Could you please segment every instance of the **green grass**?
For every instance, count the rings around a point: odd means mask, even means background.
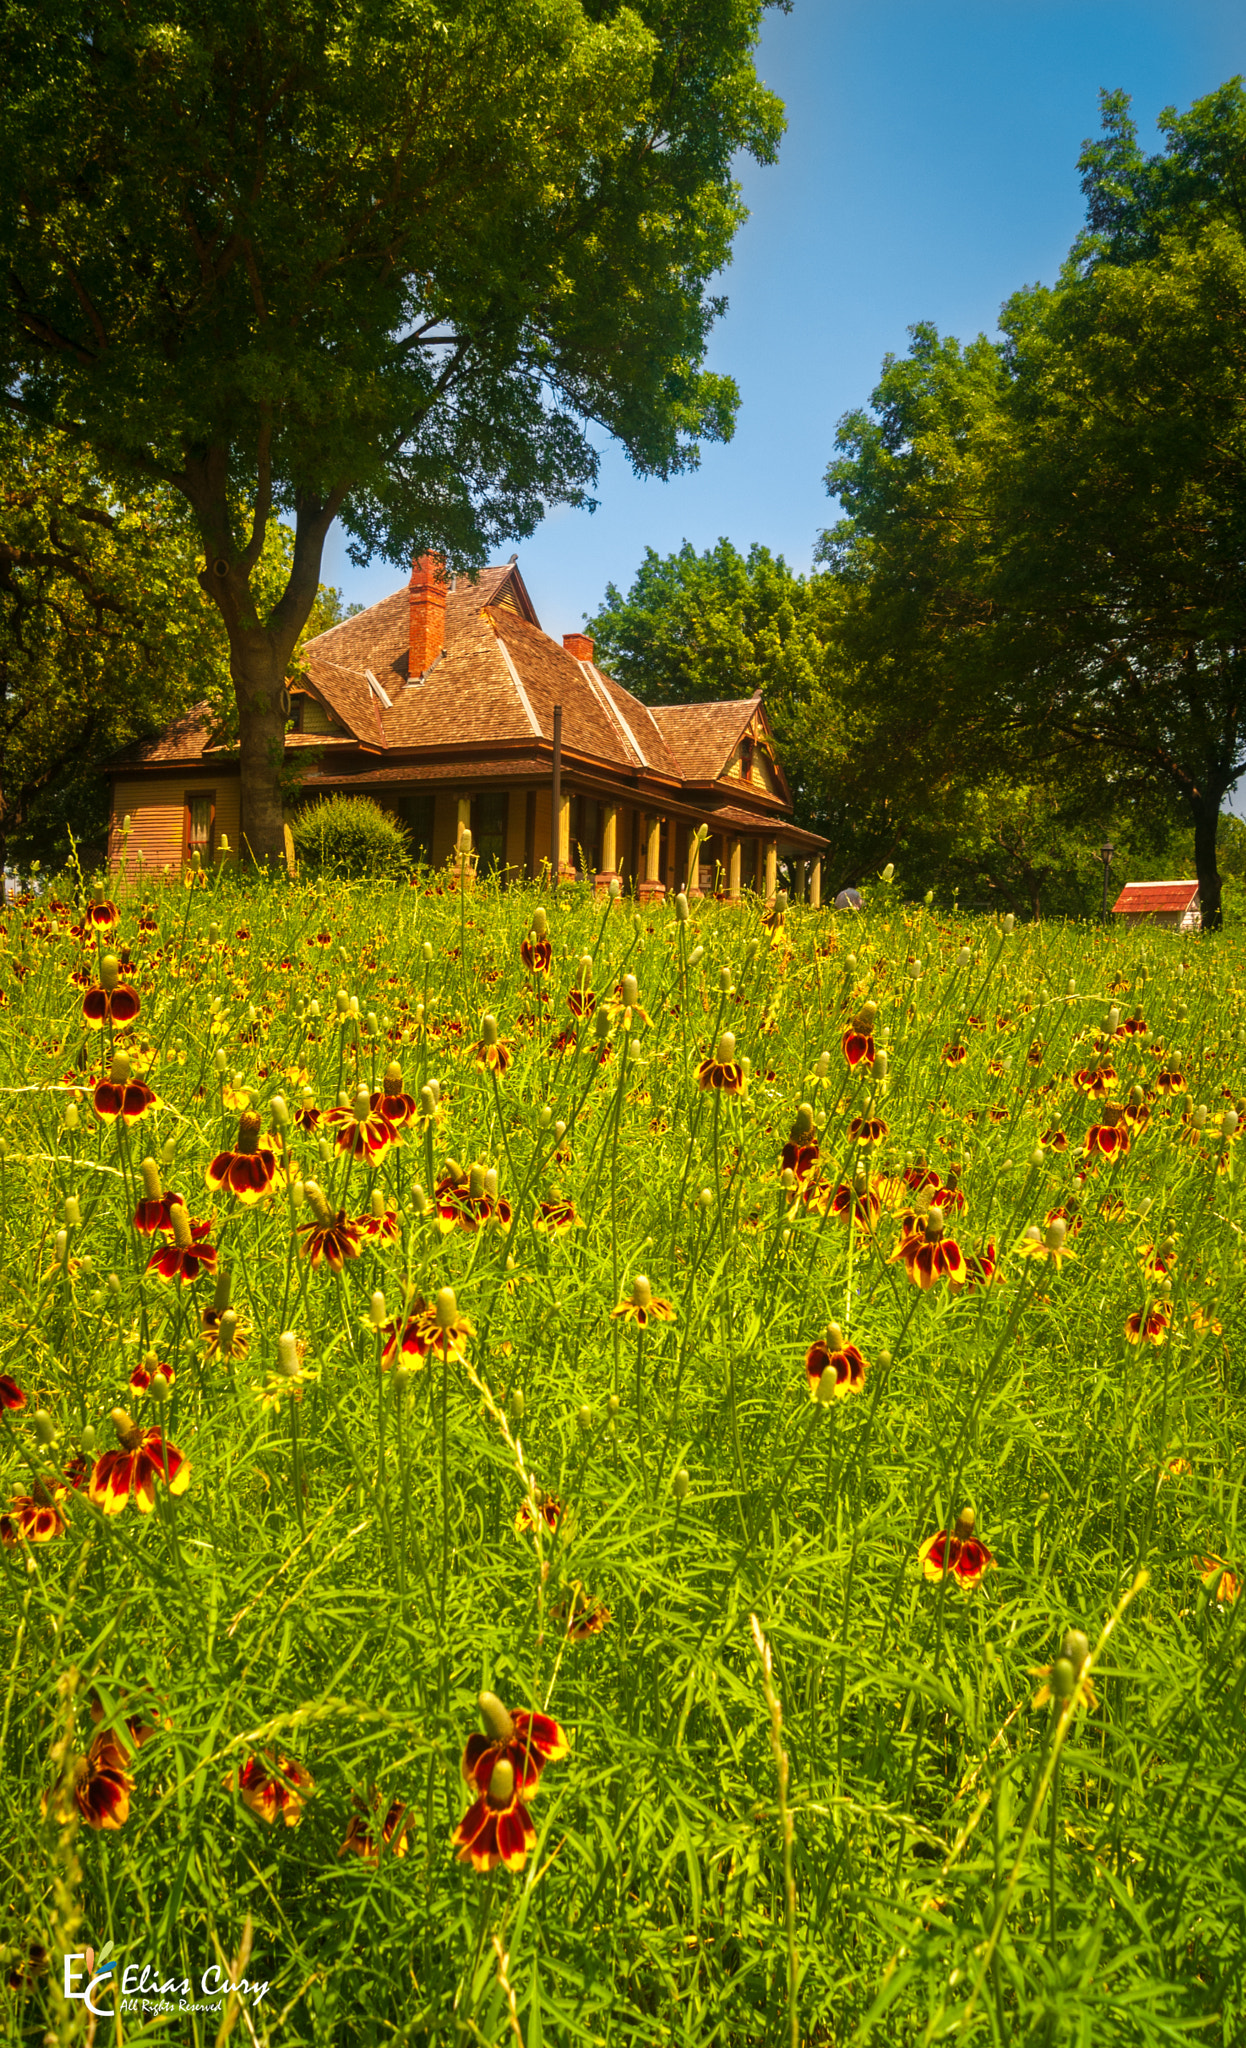
[[[110,1035],[85,1028],[75,974],[104,950],[39,903],[9,909],[1,978],[0,1366],[29,1396],[4,1418],[6,1500],[116,1447],[111,1409],[163,1430],[191,1461],[187,1491],[106,1517],[80,1488],[62,1496],[63,1535],[2,1545],[3,1924],[14,1987],[0,1994],[4,2041],[86,2040],[89,2014],[62,1994],[62,1954],[115,1943],[121,1962],[191,1988],[249,1939],[248,1979],[272,1985],[240,2010],[122,2015],[127,2041],[321,2043],[463,2041],[581,2044],[1229,2043],[1246,2039],[1245,1601],[1203,1583],[1201,1558],[1241,1568],[1243,1211],[1230,1112],[1242,1076],[1242,956],[1236,941],[945,921],[879,893],[855,923],[792,909],[776,945],[755,906],[608,910],[577,886],[550,902],[549,1004],[519,958],[537,895],[221,884],[120,905],[141,1014],[123,1035],[159,1100],[130,1130],[91,1113]],[[237,1139],[238,1104],[348,1099],[395,1060],[427,1112],[371,1170],[290,1127],[292,1155],[337,1209],[397,1208],[400,1232],[332,1273],[294,1248],[313,1211],[281,1186],[256,1207],[204,1187],[207,1161]],[[459,1771],[481,1689],[557,1717],[571,1744],[529,1802],[538,1839],[521,1872],[475,1873],[450,1842],[471,1799]],[[132,1228],[143,1156],[211,1227],[249,1350],[233,1362],[205,1357],[198,1338],[212,1278],[179,1289],[143,1271],[155,1245]],[[920,1290],[897,1258],[903,1172],[924,1161],[966,1198],[946,1224],[967,1255],[996,1246],[994,1285]],[[449,1286],[474,1329],[464,1353],[381,1372],[374,1320]],[[73,1788],[94,1739],[143,1708],[157,1730],[127,1762],[134,1789],[123,1827],[86,1827]],[[265,1825],[225,1783],[267,1749],[315,1779],[296,1826]],[[1100,1033],[1116,1070],[1107,1099],[1150,1109],[1122,1158],[1087,1171],[1082,1139],[1104,1112],[1072,1079],[1096,1063]],[[428,1200],[447,1160],[494,1169],[509,1221],[441,1230]],[[974,1587],[923,1576],[918,1550],[969,1505],[994,1562]],[[804,1356],[835,1322],[869,1363],[859,1392],[814,1399]],[[339,1854],[356,1799],[406,1804],[406,1856]],[[697,1068],[728,1029],[752,1067],[743,1095],[697,1087]],[[599,1007],[559,1053],[577,981],[607,1000],[631,973],[646,1019]],[[783,1186],[780,1153],[805,1102],[821,1145],[814,1179]],[[1070,1628],[1093,1647],[1071,1698],[1033,1704]],[[852,1236],[827,1196],[865,1172],[881,1212]],[[612,1314],[640,1272],[675,1313],[645,1329]],[[848,1067],[840,1041],[868,998],[883,1062]],[[1020,1249],[1056,1207],[1073,1227],[1059,1262]],[[128,1385],[148,1349],[176,1373],[163,1404]],[[476,1062],[487,1010],[514,1057],[500,1076]],[[1158,1303],[1168,1340],[1129,1344],[1125,1319]],[[608,1608],[600,1633],[568,1641],[570,1602]],[[576,1228],[534,1229],[537,1200],[571,1199]],[[869,1146],[849,1132],[871,1101],[888,1130]],[[1145,1273],[1140,1248],[1172,1242],[1168,1280]],[[293,1380],[279,1369],[283,1330],[307,1345]],[[1149,1030],[1111,1038],[1110,1005]]]

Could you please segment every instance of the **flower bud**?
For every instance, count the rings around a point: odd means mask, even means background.
[[[307,1014],[308,1018],[314,1021],[319,1019],[321,1015],[320,1005],[318,999],[313,998],[308,1004],[307,1009]]]
[[[213,1064],[216,1072],[220,1077],[228,1072],[228,1061],[227,1056],[223,1048],[217,1047],[213,1057]]]
[[[76,1195],[71,1195],[64,1201],[64,1222],[67,1228],[73,1229],[80,1228],[82,1220],[79,1200]]]
[[[55,1443],[57,1434],[54,1419],[48,1411],[41,1408],[34,1412],[32,1419],[37,1440],[42,1446],[49,1447]]]
[[[632,1301],[639,1307],[648,1308],[652,1300],[652,1288],[650,1280],[646,1276],[637,1274],[633,1279],[632,1286]]]
[[[613,902],[620,899],[622,891],[622,885],[618,878],[614,876],[609,883],[607,892],[608,900]]]
[[[438,1290],[435,1300],[435,1312],[437,1325],[440,1330],[445,1331],[452,1329],[457,1319],[457,1300],[454,1290],[447,1286]]]
[[[522,1390],[516,1386],[511,1392],[508,1402],[508,1411],[512,1419],[516,1422],[522,1422],[525,1411],[525,1402]]]
[[[1048,1682],[1051,1693],[1054,1698],[1063,1700],[1071,1697],[1077,1685],[1077,1672],[1069,1658],[1061,1655],[1052,1666],[1049,1675]]]
[[[120,975],[119,961],[116,955],[110,952],[104,955],[101,962],[101,982],[104,988],[110,992],[118,986]]]
[[[1114,1005],[1109,1008],[1106,1024],[1107,1031],[1115,1032],[1119,1025],[1121,1013],[1118,1006]]]
[[[1007,913],[1003,920],[1003,930],[1006,935],[1011,935],[1015,929],[1016,921],[1014,913]]]
[[[431,964],[434,956],[432,944],[426,941],[422,944],[421,953],[422,960],[425,965]]]
[[[357,1123],[361,1125],[366,1124],[371,1114],[371,1106],[370,1091],[365,1087],[361,1087],[356,1094],[351,1105],[353,1114]]]
[[[685,893],[680,891],[675,898],[675,906],[677,921],[682,924],[687,924],[690,915],[688,899]]]
[[[704,957],[704,946],[698,945],[693,950],[689,957],[689,966],[694,968],[699,966]]]
[[[1070,1661],[1075,1671],[1079,1676],[1090,1654],[1090,1647],[1087,1635],[1079,1630],[1066,1631],[1061,1647],[1062,1655]]]
[[[298,1370],[298,1341],[296,1333],[287,1330],[278,1336],[278,1368],[285,1376],[293,1376]]]
[[[555,1139],[560,1143],[565,1136],[567,1128],[566,1122],[562,1119],[558,1119],[554,1126]]]
[[[1232,1137],[1236,1132],[1239,1125],[1239,1119],[1236,1109],[1230,1108],[1224,1114],[1222,1120],[1222,1131],[1226,1137]]]
[[[349,1004],[349,998],[346,990],[340,989],[335,994],[335,1007],[339,1016],[344,1017],[348,1014]]]
[[[1055,1218],[1047,1227],[1044,1240],[1045,1246],[1049,1251],[1058,1252],[1063,1249],[1067,1238],[1067,1222],[1062,1218]]]
[[[57,1234],[54,1245],[54,1256],[57,1262],[63,1265],[67,1256],[68,1246],[68,1232],[62,1228]]]
[[[437,1099],[432,1087],[426,1083],[420,1090],[419,1102],[421,1113],[426,1117],[431,1118],[435,1113],[437,1106]]]
[[[728,1031],[721,1034],[718,1043],[716,1058],[719,1063],[724,1064],[734,1063],[736,1047],[735,1035]]]
[[[80,1116],[77,1103],[72,1100],[66,1106],[64,1117],[64,1128],[70,1132],[76,1132],[80,1127]]]
[[[966,968],[971,965],[972,957],[970,950],[962,946],[959,950],[957,955],[956,964],[958,968]]]
[[[290,1117],[288,1106],[284,1096],[276,1093],[271,1099],[269,1105],[269,1111],[274,1127],[284,1130],[289,1125]]]
[[[636,1007],[639,1001],[639,989],[636,977],[629,973],[622,978],[621,992],[624,1006],[630,1008]]]
[[[833,1366],[828,1366],[820,1376],[815,1392],[816,1400],[822,1405],[829,1405],[836,1397],[838,1382],[836,1370]]]
[[[383,1291],[378,1289],[373,1292],[370,1298],[370,1317],[373,1329],[379,1331],[383,1329],[387,1320],[385,1295]]]
[[[883,883],[890,884],[894,877],[894,863],[888,862],[881,873],[880,879]]]
[[[842,1327],[837,1323],[832,1322],[829,1327],[826,1336],[826,1342],[829,1349],[834,1352],[844,1350],[845,1339]]]
[[[481,1035],[483,1044],[487,1046],[494,1046],[498,1043],[499,1035],[499,1029],[496,1017],[491,1014],[486,1014],[482,1021]]]
[[[611,1417],[617,1416],[621,1405],[619,1396],[615,1394],[611,1394],[608,1398],[607,1405],[608,1412]]]
[[[81,1431],[79,1437],[79,1445],[82,1452],[88,1456],[93,1454],[97,1441],[97,1432],[93,1426],[87,1425]]]
[[[577,1409],[577,1423],[582,1432],[586,1433],[592,1429],[594,1419],[593,1411],[590,1405],[584,1404]]]
[[[547,914],[543,906],[538,905],[533,913],[532,928],[537,938],[544,938],[548,930],[548,921]]]
[[[746,963],[750,965],[754,964],[759,956],[760,948],[760,941],[756,938],[751,938],[746,945],[745,954]]]
[[[687,1499],[690,1489],[690,1476],[686,1469],[681,1468],[674,1475],[672,1481],[672,1493],[677,1503],[682,1503]]]

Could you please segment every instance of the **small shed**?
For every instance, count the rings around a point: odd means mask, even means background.
[[[1123,917],[1130,926],[1145,924],[1185,931],[1201,931],[1198,882],[1190,880],[1137,881],[1127,884],[1113,907],[1114,915]]]

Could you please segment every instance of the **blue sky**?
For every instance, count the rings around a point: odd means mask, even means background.
[[[626,589],[648,545],[667,553],[687,538],[703,549],[725,534],[742,548],[761,540],[798,568],[809,567],[818,532],[835,514],[822,482],[840,415],[867,400],[886,351],[903,352],[909,325],[925,318],[960,336],[994,328],[999,305],[1020,284],[1052,278],[1083,219],[1076,161],[1083,139],[1098,130],[1098,89],[1121,86],[1131,94],[1144,145],[1156,147],[1155,116],[1168,103],[1182,107],[1246,67],[1246,9],[1236,0],[843,0],[795,0],[791,14],[767,17],[758,70],[787,106],[788,129],[777,168],[741,167],[749,217],[724,280],[730,310],[714,331],[710,365],[737,378],[743,402],[734,441],[707,450],[699,471],[666,484],[636,479],[615,447],[604,448],[596,513],[555,511],[519,549],[521,568],[546,630],[560,636],[597,607],[610,580]],[[403,579],[383,561],[358,572],[332,537],[323,573],[351,600],[371,603]]]

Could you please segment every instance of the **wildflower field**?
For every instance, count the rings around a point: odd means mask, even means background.
[[[1224,2043],[1246,2040],[1246,1807],[1244,1714],[1241,1084],[1246,970],[1235,940],[953,919],[873,890],[861,917],[680,900],[643,911],[589,892],[256,884],[219,876],[211,886],[10,905],[0,955],[0,1295],[3,2041],[628,2044]]]

